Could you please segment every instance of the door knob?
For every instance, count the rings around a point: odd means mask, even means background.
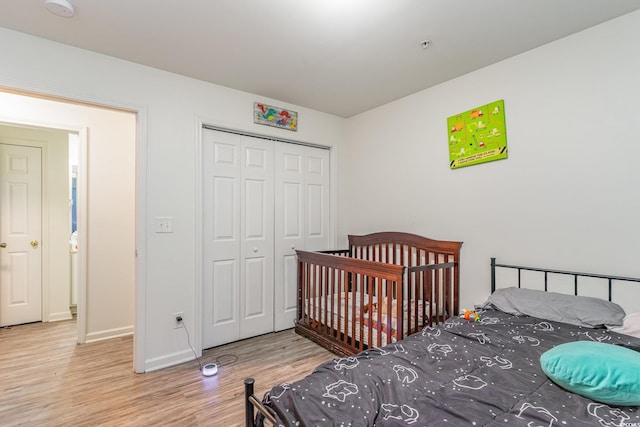
[[[7,243],[3,242],[1,243],[0,244],[0,248],[5,248],[7,247]]]
[[[294,250],[295,249],[295,245],[291,245],[291,249]]]
[[[258,248],[257,247],[253,247],[253,251],[255,254],[258,250]]]
[[[34,240],[30,242],[31,246],[35,248],[36,247],[38,247],[39,243],[37,240]]]

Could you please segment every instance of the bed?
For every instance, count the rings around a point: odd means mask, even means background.
[[[356,355],[339,358],[320,365],[307,377],[294,383],[276,385],[259,401],[253,394],[253,379],[245,379],[246,421],[248,426],[263,425],[265,418],[275,425],[423,426],[462,425],[493,426],[628,426],[640,424],[640,313],[625,314],[619,305],[611,302],[612,288],[623,282],[640,282],[640,279],[498,264],[492,259],[492,294],[484,304],[476,307],[477,321],[469,321],[459,317],[451,317],[443,324],[424,327],[420,332],[383,347],[368,349]],[[585,279],[602,281],[609,296],[604,299],[582,296],[579,292]],[[521,272],[539,272],[544,279],[543,289],[533,290],[521,288]],[[517,282],[503,288],[496,288],[496,269],[517,270]],[[553,292],[553,278],[567,276],[572,279],[572,294]],[[254,420],[254,406],[260,410]],[[612,387],[611,380],[619,381]]]
[[[356,354],[364,350],[390,344],[419,331],[425,326],[442,323],[448,318],[458,314],[459,262],[461,242],[435,240],[409,233],[395,232],[382,232],[365,235],[349,235],[349,249],[319,252],[297,251],[298,269],[297,314],[295,324],[296,332],[316,342],[337,354],[346,356]]]

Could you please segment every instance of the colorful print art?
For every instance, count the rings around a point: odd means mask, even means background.
[[[262,103],[254,102],[254,123],[277,127],[293,131],[297,131],[298,113],[290,110],[287,110]]]
[[[499,100],[447,118],[450,169],[453,169],[508,158],[504,105],[504,100]]]

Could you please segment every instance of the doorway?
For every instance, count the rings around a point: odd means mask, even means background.
[[[0,326],[7,326],[38,321],[66,320],[72,318],[68,302],[69,290],[69,257],[68,234],[69,225],[68,216],[68,167],[69,137],[67,131],[31,127],[0,125],[0,237],[2,241],[0,249]]]
[[[16,108],[16,117],[2,118],[5,124],[21,126],[43,127],[77,133],[80,137],[80,164],[78,170],[78,195],[80,202],[78,216],[79,265],[78,314],[78,342],[80,343],[133,334],[135,313],[136,262],[134,257],[136,241],[136,140],[137,132],[136,113],[83,104],[33,97],[28,95],[0,92],[0,103],[15,103],[21,107],[28,103],[28,108]],[[69,225],[64,228],[64,246],[69,255]],[[47,293],[44,286],[43,298],[52,305],[58,304],[53,295]],[[59,266],[50,262],[42,264],[53,269],[60,267],[69,272],[69,263]],[[67,181],[65,211],[67,222],[69,217],[68,183]],[[68,313],[70,295],[67,291],[65,302]],[[48,280],[50,271],[43,271],[43,280]]]

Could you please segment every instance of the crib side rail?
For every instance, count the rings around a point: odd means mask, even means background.
[[[441,324],[450,317],[459,315],[459,285],[458,281],[459,273],[459,263],[454,261],[442,263],[422,265],[408,268],[407,291],[409,295],[409,301],[414,301],[414,304],[408,304],[409,318],[416,318],[427,319],[426,325]],[[417,302],[422,300],[424,304],[420,307]],[[411,329],[415,330],[414,325],[409,325]]]
[[[383,319],[369,317],[373,310],[367,314],[367,307],[386,305],[387,313],[402,309],[402,305],[391,307],[394,300],[402,300],[402,295],[394,294],[402,289],[402,280],[406,268],[402,266],[306,251],[297,251],[298,259],[298,305],[296,325],[296,331],[339,354],[348,355],[357,353],[371,347],[389,344],[397,337],[393,336],[392,316],[387,316],[384,327],[380,324]],[[397,319],[395,329],[403,329],[403,320],[401,314]]]
[[[385,279],[397,279],[398,275],[402,275],[404,271],[404,267],[399,265],[386,264],[377,262],[360,259],[355,259],[347,257],[337,256],[320,252],[313,252],[296,250],[299,263],[322,266],[330,268],[345,270],[355,273],[367,275],[378,276]]]

